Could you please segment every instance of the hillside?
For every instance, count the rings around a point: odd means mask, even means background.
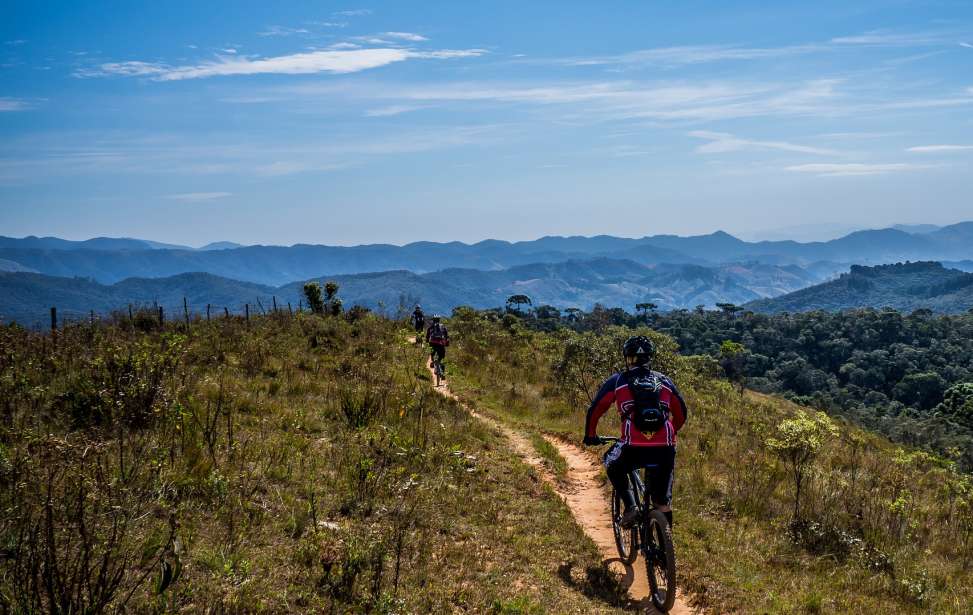
[[[523,319],[460,309],[450,320],[449,386],[467,406],[431,392],[422,349],[408,343],[405,323],[359,313],[330,317],[279,314],[164,327],[146,320],[86,323],[64,328],[56,337],[10,327],[0,327],[1,395],[6,411],[0,450],[0,506],[8,512],[0,526],[0,609],[29,612],[72,611],[168,611],[367,612],[598,613],[632,612],[625,593],[633,575],[612,569],[554,489],[571,490],[571,465],[540,436],[558,437],[576,447],[587,396],[613,368],[619,342],[635,330],[604,325],[584,333],[532,331]],[[968,613],[973,599],[970,552],[973,504],[968,478],[944,460],[902,447],[779,398],[740,392],[715,376],[712,360],[678,355],[672,338],[641,328],[660,348],[655,365],[675,378],[691,410],[680,436],[674,531],[683,601],[715,613],[890,612]],[[807,461],[803,497],[797,500],[787,450],[774,443],[797,428],[815,439]],[[594,491],[587,502],[606,520],[609,506]],[[100,588],[97,593],[69,591],[77,582]],[[601,432],[617,431],[617,419],[608,415]],[[102,574],[116,581],[99,586]]]
[[[944,459],[890,443],[853,425],[776,397],[740,391],[725,381],[711,379],[718,369],[712,358],[678,356],[673,339],[642,327],[639,332],[653,337],[660,351],[655,366],[673,377],[689,405],[689,420],[680,434],[674,493],[674,533],[682,587],[693,592],[692,600],[715,613],[969,613],[973,602],[970,547],[973,508],[969,478]],[[501,321],[463,309],[449,323],[457,341],[450,350],[455,375],[449,385],[467,403],[524,431],[558,435],[570,443],[579,440],[589,398],[618,361],[618,348],[633,329],[603,325],[581,332],[558,330],[552,334],[530,329],[528,320],[508,319]],[[794,469],[788,455],[806,452],[809,463],[801,466],[804,495],[795,503]],[[610,411],[598,432],[612,434],[618,431],[617,417]]]
[[[488,308],[502,306],[510,295],[526,293],[538,304],[587,309],[598,303],[632,309],[637,302],[652,301],[664,309],[714,304],[723,301],[741,303],[763,296],[772,296],[803,287],[818,280],[796,266],[783,267],[751,263],[705,267],[690,265],[646,265],[611,258],[548,264],[534,264],[493,271],[454,268],[423,275],[401,271],[332,276],[320,280],[337,280],[345,303],[393,310],[420,302],[429,310],[447,312],[460,305]],[[303,281],[276,287],[239,281],[203,273],[182,274],[163,278],[131,278],[108,286],[85,278],[66,278],[27,273],[0,273],[0,318],[35,326],[47,323],[49,306],[57,306],[63,318],[86,317],[91,310],[101,314],[135,305],[161,304],[169,313],[182,315],[184,296],[195,314],[203,311],[208,303],[220,311],[225,307],[236,314],[242,312],[246,303],[268,309],[274,296],[284,307],[289,301],[295,308],[302,297]]]
[[[438,271],[448,267],[485,270],[496,270],[537,263],[558,263],[595,258],[631,260],[644,265],[667,264],[713,265],[743,262],[825,268],[832,272],[843,270],[847,264],[878,264],[909,260],[961,260],[973,258],[973,223],[960,223],[930,232],[910,233],[894,229],[860,231],[828,242],[762,241],[748,243],[724,232],[695,236],[658,235],[632,239],[608,236],[580,237],[544,237],[536,240],[514,242],[487,240],[472,244],[420,242],[400,246],[384,244],[349,246],[306,245],[280,246],[238,246],[224,242],[201,249],[174,249],[142,240],[101,238],[82,242],[70,242],[54,238],[0,238],[0,260],[11,261],[24,268],[49,275],[68,277],[87,277],[109,284],[131,277],[166,277],[182,273],[201,272],[244,281],[277,286],[314,277],[398,270],[420,273]]]
[[[755,311],[771,313],[817,310],[837,310],[866,307],[890,307],[904,312],[922,308],[944,313],[965,312],[973,307],[973,274],[946,268],[936,262],[917,262],[872,267],[852,266],[850,272],[836,279],[777,297],[752,301],[744,306]]]

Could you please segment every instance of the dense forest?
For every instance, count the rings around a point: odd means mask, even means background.
[[[781,394],[799,403],[809,405],[849,419],[899,442],[925,448],[956,460],[967,470],[973,469],[973,313],[939,316],[926,309],[906,314],[890,309],[857,309],[834,313],[822,311],[770,315],[751,312],[727,303],[718,310],[678,310],[658,314],[652,304],[639,304],[637,316],[620,309],[597,308],[587,313],[574,310],[563,312],[547,306],[521,310],[514,310],[535,330],[552,330],[565,327],[581,331],[598,331],[610,325],[647,325],[674,338],[683,354],[711,356],[725,374],[741,386],[761,392]]]

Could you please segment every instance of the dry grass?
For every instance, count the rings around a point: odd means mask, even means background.
[[[519,613],[544,612],[553,604],[559,613],[618,612],[622,592],[603,568],[596,549],[573,522],[562,502],[491,433],[454,403],[430,392],[422,351],[408,344],[400,324],[371,316],[342,318],[307,316],[223,320],[161,330],[137,315],[136,321],[70,326],[58,339],[8,326],[0,333],[0,612],[199,612],[256,613],[317,612],[421,613],[453,611]]]
[[[787,467],[767,444],[783,421],[806,409],[773,397],[739,393],[727,383],[712,378],[706,360],[677,357],[672,341],[657,335],[662,366],[682,388],[692,412],[680,440],[675,492],[676,536],[683,585],[695,593],[695,601],[717,612],[911,612],[966,613],[973,611],[973,485],[969,476],[957,472],[953,463],[902,447],[842,423],[839,437],[825,439],[810,462],[797,522],[793,519],[794,483]],[[513,322],[499,323],[465,311],[450,323],[455,333],[453,389],[480,406],[529,430],[555,432],[575,440],[581,439],[585,404],[578,402],[579,392],[565,385],[565,375],[553,369],[566,345],[563,334],[533,333]],[[629,332],[610,329],[589,343],[612,346]],[[599,370],[598,352],[592,352],[590,361]]]

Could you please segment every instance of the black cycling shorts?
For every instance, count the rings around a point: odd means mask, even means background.
[[[442,344],[431,344],[432,354],[439,358],[437,360],[441,361],[445,358],[446,354],[446,346]]]
[[[671,505],[676,448],[668,446],[634,446],[616,443],[606,454],[604,461],[609,478],[617,491],[628,487],[627,477],[632,470],[645,467],[648,476],[652,501],[656,506]]]

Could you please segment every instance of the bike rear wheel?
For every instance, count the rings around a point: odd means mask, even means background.
[[[654,509],[649,512],[648,517],[645,521],[645,535],[643,539],[643,550],[647,574],[653,605],[658,609],[667,613],[674,605],[676,594],[676,565],[671,530],[665,517],[660,511]]]
[[[621,527],[620,522],[624,507],[622,499],[613,488],[612,493],[612,512],[611,510],[614,537],[616,546],[620,559],[624,564],[629,565],[633,563],[637,558],[638,550],[637,538],[638,534],[638,527],[633,527],[628,529]]]

